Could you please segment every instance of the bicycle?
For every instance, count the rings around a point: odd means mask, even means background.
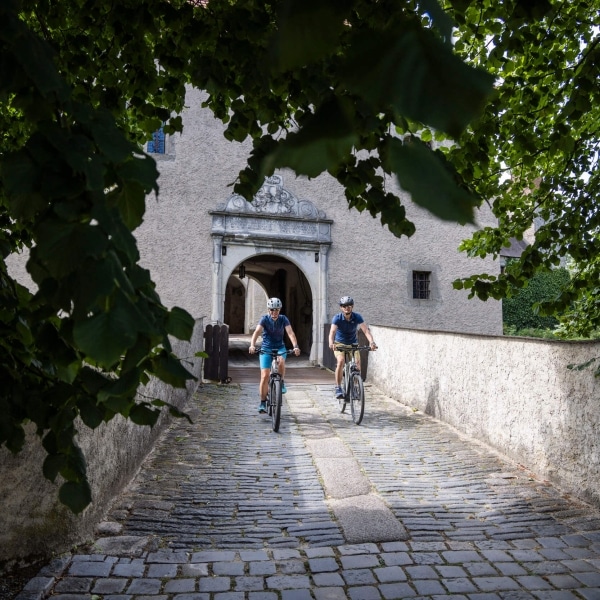
[[[355,359],[355,352],[363,350],[371,351],[371,346],[366,346],[336,344],[336,350],[344,352],[344,365],[342,375],[342,385],[343,397],[338,399],[341,414],[345,412],[346,406],[349,402],[353,421],[356,425],[360,424],[363,418],[365,401],[364,386],[360,370]]]
[[[287,356],[288,353],[294,353],[293,349],[287,349],[283,352],[278,351],[281,349],[267,350],[259,348],[256,353],[269,355],[272,357],[266,401],[267,409],[267,413],[271,416],[272,422],[272,427],[274,432],[278,432],[280,425],[282,402],[282,390],[283,382],[281,374],[279,373],[278,356]]]

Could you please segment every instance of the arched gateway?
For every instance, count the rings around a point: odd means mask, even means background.
[[[283,178],[279,174],[267,178],[251,203],[238,195],[232,195],[226,202],[210,212],[212,216],[213,260],[212,293],[212,322],[223,322],[226,289],[228,280],[236,268],[244,262],[257,257],[283,257],[298,267],[309,284],[312,297],[312,322],[310,360],[321,363],[323,326],[327,318],[327,257],[331,242],[331,221],[308,200],[300,200],[283,187]]]

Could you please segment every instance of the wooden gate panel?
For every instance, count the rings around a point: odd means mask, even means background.
[[[205,330],[204,336],[205,340],[204,349],[208,356],[204,361],[204,378],[208,380],[214,380],[217,372],[217,368],[215,365],[213,345],[213,325],[208,324]]]
[[[208,355],[204,362],[204,378],[208,380],[226,382],[228,379],[228,348],[229,330],[228,325],[207,325],[204,336],[205,338],[205,350]]]
[[[218,380],[222,383],[229,383],[230,380],[228,376],[228,361],[229,349],[228,345],[229,335],[229,329],[228,325],[221,325],[218,340],[219,355],[218,364]]]
[[[329,335],[331,327],[330,323],[324,325],[323,346],[323,366],[335,372],[337,362],[333,352],[329,347]]]

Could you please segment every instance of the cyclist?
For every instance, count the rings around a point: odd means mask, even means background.
[[[299,356],[300,352],[295,334],[288,318],[281,313],[282,303],[280,299],[274,297],[268,299],[267,304],[268,314],[262,317],[253,333],[250,344],[249,353],[253,355],[256,351],[255,343],[259,335],[263,335],[262,349],[267,350],[277,349],[283,354],[278,358],[279,366],[279,372],[282,377],[282,394],[287,392],[284,381],[286,352],[285,351],[284,334],[287,333],[293,345],[295,355]],[[268,383],[272,358],[269,354],[263,353],[259,356],[261,373],[259,386],[260,402],[258,410],[261,414],[266,412],[266,400],[268,389]]]
[[[344,363],[344,352],[335,350],[336,344],[342,344],[347,345],[358,344],[358,338],[357,333],[359,329],[363,331],[370,344],[371,350],[378,349],[368,326],[361,315],[353,311],[354,305],[354,301],[352,297],[348,296],[344,296],[338,301],[342,311],[333,317],[329,335],[329,346],[334,352],[337,362],[335,373],[335,380],[336,384],[335,391],[336,398],[343,398],[344,393],[341,387],[341,383]],[[359,352],[356,352],[355,360],[360,369],[360,359]]]

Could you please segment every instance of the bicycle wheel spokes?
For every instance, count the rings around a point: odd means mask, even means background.
[[[364,395],[364,385],[360,373],[353,373],[351,376],[350,389],[349,393],[350,397],[351,412],[354,423],[358,425],[361,423],[364,413],[364,404],[365,400]]]
[[[281,380],[277,379],[274,379],[271,384],[270,394],[271,398],[272,420],[272,427],[274,432],[278,432],[280,424],[282,403]]]

